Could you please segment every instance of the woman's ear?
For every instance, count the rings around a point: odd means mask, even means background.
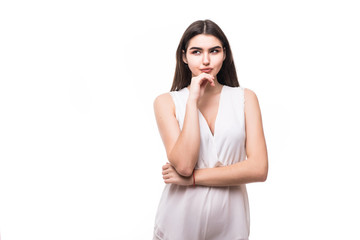
[[[223,47],[223,62],[226,58],[226,49],[227,48]]]
[[[184,50],[182,50],[182,58],[184,63],[187,64],[188,64],[186,57],[186,54]]]

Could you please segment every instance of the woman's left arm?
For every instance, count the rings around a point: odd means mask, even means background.
[[[213,168],[197,169],[193,172],[194,176],[188,177],[179,176],[171,165],[167,164],[163,166],[163,177],[165,183],[169,183],[183,185],[192,185],[195,176],[195,181],[196,185],[211,186],[234,186],[254,182],[261,182],[266,181],[268,172],[268,160],[266,144],[263,130],[261,114],[258,100],[256,94],[252,91],[248,89],[245,89],[245,118],[246,140],[246,151],[247,159],[243,161],[227,166]]]

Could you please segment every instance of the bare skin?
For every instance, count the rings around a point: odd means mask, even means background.
[[[226,58],[226,49],[223,48],[221,43],[215,36],[201,34],[192,38],[189,42],[188,49],[183,54],[183,61],[187,63],[192,73],[191,83],[189,87],[189,97],[187,103],[183,129],[180,131],[175,112],[175,107],[170,95],[168,93],[158,96],[154,102],[154,109],[159,131],[166,149],[169,162],[165,164],[162,168],[163,179],[166,184],[175,184],[187,186],[193,185],[193,173],[195,176],[196,184],[206,186],[233,186],[253,182],[265,181],[267,177],[268,167],[267,151],[263,129],[260,109],[257,97],[253,91],[245,88],[245,114],[246,136],[246,148],[247,160],[232,165],[214,168],[198,169],[194,170],[198,158],[200,143],[200,135],[198,113],[199,109],[206,120],[212,133],[216,130],[214,128],[215,120],[217,115],[220,93],[223,86],[218,83],[216,76],[220,70],[224,59]]]

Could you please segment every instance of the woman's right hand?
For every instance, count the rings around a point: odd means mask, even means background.
[[[170,163],[166,163],[166,164],[162,166],[162,171],[164,182],[167,184],[175,184],[183,186],[189,186],[193,185],[193,179],[192,175],[188,177],[185,177],[179,174],[176,170]]]
[[[202,73],[195,77],[194,77],[191,79],[189,99],[194,100],[197,102],[203,95],[205,91],[205,89],[208,83],[210,83],[211,86],[215,86],[214,80],[215,80],[214,76],[211,75],[207,73]]]

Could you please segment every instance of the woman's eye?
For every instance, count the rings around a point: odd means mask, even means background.
[[[192,52],[192,54],[199,55],[200,53],[200,51],[196,50]]]
[[[220,51],[218,50],[212,50],[211,53],[218,53]]]

